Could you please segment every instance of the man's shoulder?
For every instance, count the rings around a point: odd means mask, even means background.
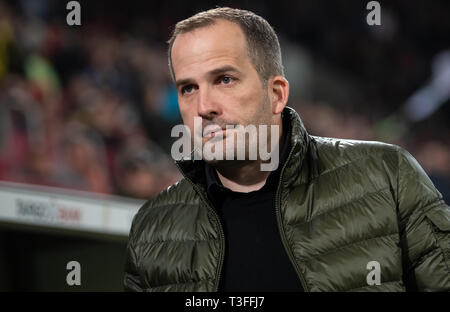
[[[383,164],[383,169],[397,170],[399,162],[399,157],[410,157],[410,154],[404,149],[397,145],[376,141],[369,141],[346,139],[312,136],[310,136],[315,147],[317,156],[323,171],[327,171],[346,166],[350,168],[352,164],[369,162],[374,163]]]
[[[157,195],[153,198],[147,201],[142,208],[147,209],[155,208],[164,206],[165,207],[179,204],[188,202],[195,194],[192,184],[184,178],[171,185]]]
[[[351,139],[347,139],[327,137],[310,136],[316,143],[318,147],[324,150],[333,151],[342,154],[355,153],[359,155],[373,153],[373,152],[380,153],[392,152],[396,153],[402,148],[394,144],[386,143],[378,141],[357,140]]]
[[[169,222],[178,216],[182,215],[181,210],[185,210],[186,207],[193,205],[198,205],[199,200],[191,184],[185,179],[181,179],[158,194],[158,195],[144,203],[140,208],[134,217],[132,223],[132,235],[136,236],[137,232],[141,232],[146,228],[151,227],[152,224],[158,223],[161,225],[162,223]]]

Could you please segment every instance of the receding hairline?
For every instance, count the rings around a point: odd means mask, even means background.
[[[243,27],[237,22],[231,19],[225,17],[219,16],[221,17],[216,17],[206,20],[201,24],[196,24],[195,26],[189,27],[185,30],[186,29],[180,29],[180,31],[172,34],[172,36],[168,42],[169,44],[169,51],[170,64],[173,70],[173,63],[172,54],[173,46],[177,38],[181,35],[189,34],[202,29],[217,26],[217,24],[222,22],[235,24],[239,29],[245,44],[245,48],[250,61],[252,63],[252,59],[250,53],[250,49],[249,45],[248,38]],[[173,78],[175,81],[175,73],[173,72],[174,77]]]
[[[169,49],[170,54],[171,54],[174,42],[179,36],[193,33],[200,30],[209,28],[214,27],[221,23],[230,23],[236,26],[237,26],[240,31],[240,32],[243,37],[246,47],[247,51],[249,48],[249,46],[246,33],[242,26],[237,22],[222,17],[218,17],[213,20],[212,20],[206,24],[199,25],[195,27],[190,27],[189,29],[183,30],[183,29],[176,34],[172,35],[174,36],[171,41],[169,39],[168,43],[170,44],[170,51]]]
[[[198,13],[177,23],[174,28],[171,36],[167,43],[169,44],[168,55],[169,69],[171,77],[175,81],[175,75],[172,62],[172,51],[174,42],[179,35],[191,32],[195,30],[212,26],[221,21],[226,21],[237,25],[243,33],[247,54],[261,81],[265,85],[270,77],[274,75],[280,75],[284,76],[284,71],[281,54],[281,48],[279,42],[278,37],[273,28],[264,18],[248,10],[234,9],[227,7],[217,7],[216,9],[212,9]]]

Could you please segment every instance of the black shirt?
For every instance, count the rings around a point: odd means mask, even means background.
[[[214,168],[205,163],[205,171],[208,197],[213,203],[220,217],[224,230],[226,246],[220,286],[218,291],[303,291],[300,281],[282,243],[278,227],[275,206],[275,200],[281,169],[290,151],[290,131],[289,124],[283,117],[283,126],[282,133],[284,140],[278,168],[270,174],[264,186],[259,190],[246,193],[234,192],[223,186]]]

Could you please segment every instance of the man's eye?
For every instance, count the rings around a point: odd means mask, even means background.
[[[233,80],[233,78],[228,76],[224,76],[220,78],[220,82],[224,84],[230,84]]]
[[[194,91],[194,87],[193,85],[189,85],[184,87],[183,87],[181,91],[183,93],[181,94],[192,93]]]

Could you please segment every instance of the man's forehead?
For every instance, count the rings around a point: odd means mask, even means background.
[[[230,38],[237,39],[236,41],[240,41],[245,40],[245,36],[243,30],[237,23],[223,19],[216,19],[214,23],[203,26],[198,27],[191,30],[187,32],[180,33],[175,39],[174,44],[181,39],[189,40],[200,39],[204,41],[208,39],[212,41],[217,38],[217,43],[221,42],[226,43],[222,40],[224,35]]]
[[[239,25],[225,20],[220,20],[214,24],[199,28],[189,32],[178,35],[174,42],[171,53],[173,68],[176,73],[178,69],[182,70],[186,67],[194,66],[199,64],[204,65],[218,61],[223,60],[239,62],[242,58],[247,56],[247,47],[244,34]]]

